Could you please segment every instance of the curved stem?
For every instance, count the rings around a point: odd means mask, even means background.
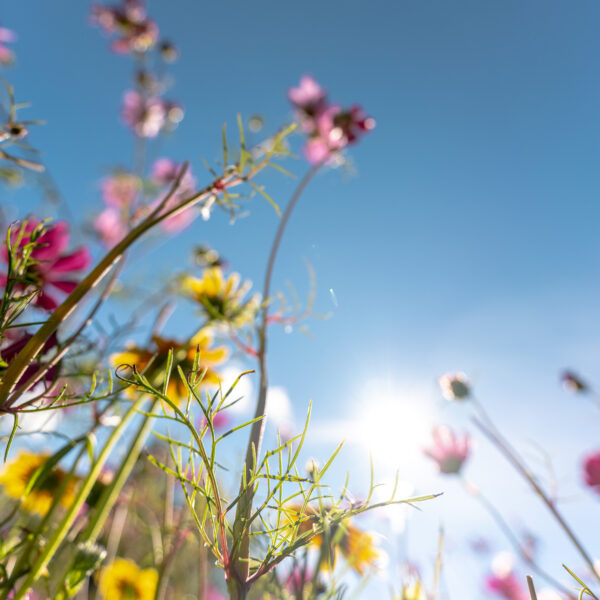
[[[474,418],[474,422],[482,432],[498,449],[521,476],[526,480],[548,509],[559,525],[563,530],[598,581],[600,581],[600,575],[596,569],[593,561],[585,548],[558,509],[555,502],[550,498],[537,482],[534,476],[525,465],[516,452],[503,437],[479,403],[473,400],[476,408],[481,415],[481,419]]]
[[[266,268],[263,290],[263,305],[258,335],[259,344],[257,358],[259,365],[260,378],[258,398],[254,418],[259,420],[253,423],[251,430],[246,453],[242,483],[250,481],[259,456],[266,423],[265,415],[268,380],[266,361],[267,339],[266,333],[268,322],[269,298],[271,291],[271,283],[275,262],[284,232],[291,216],[303,192],[323,163],[316,164],[304,175],[294,192],[281,218],[270,252]],[[245,584],[249,576],[249,532],[246,526],[251,513],[253,492],[249,488],[246,493],[241,497],[237,507],[234,525],[234,537],[240,539],[238,555],[234,565],[236,577],[242,588],[240,594],[245,595]]]
[[[543,570],[527,552],[523,547],[520,541],[500,512],[492,502],[478,490],[479,489],[461,478],[463,484],[467,493],[475,497],[496,523],[514,548],[517,553],[526,564],[537,574],[556,589],[569,598],[575,600],[575,597],[569,589]]]

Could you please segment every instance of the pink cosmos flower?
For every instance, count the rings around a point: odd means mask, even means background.
[[[18,386],[24,384],[39,371],[41,363],[38,362],[42,357],[56,347],[58,343],[56,333],[53,333],[44,345],[37,360],[29,365],[18,382]],[[0,354],[3,360],[9,365],[13,359],[25,346],[33,336],[29,333],[23,331],[16,340],[6,345],[0,349]],[[46,389],[49,390],[55,385],[57,379],[60,363],[48,369],[41,379],[45,384]]]
[[[70,276],[87,268],[91,262],[91,257],[87,247],[82,247],[69,254],[64,254],[70,239],[69,228],[67,222],[57,222],[45,230],[43,234],[37,239],[37,247],[32,251],[31,256],[36,262],[27,274],[28,280],[40,290],[34,302],[35,305],[45,310],[52,311],[58,306],[58,302],[53,294],[48,289],[55,288],[66,294],[70,294],[79,283]],[[29,220],[25,228],[25,233],[31,233],[40,222]],[[5,245],[2,250],[2,257],[4,262],[8,262],[8,250]],[[29,242],[30,236],[25,235],[20,243],[21,248]],[[1,275],[0,282],[6,286],[6,275]]]
[[[371,131],[375,126],[375,120],[365,115],[364,111],[358,105],[354,105],[347,110],[343,110],[340,106],[328,103],[325,92],[317,82],[310,76],[303,76],[297,88],[291,88],[288,92],[288,98],[296,109],[302,128],[309,135],[304,147],[304,155],[310,163],[315,164],[326,160],[349,145],[356,143],[364,133]]]
[[[596,492],[600,494],[600,451],[599,451],[585,457],[583,465],[584,473],[584,478],[585,484]]]
[[[111,248],[123,239],[128,231],[128,227],[123,218],[122,212],[109,207],[96,216],[93,226],[98,234],[102,243],[108,248]]]
[[[489,591],[506,600],[529,600],[529,595],[524,585],[512,570],[505,574],[499,575],[494,574],[490,575],[486,578],[486,587]]]
[[[432,432],[433,445],[431,448],[424,450],[424,453],[438,464],[439,471],[444,474],[455,474],[459,473],[470,452],[470,438],[466,433],[461,439],[449,428],[445,426],[436,426]]]
[[[157,186],[164,187],[172,185],[175,181],[182,167],[182,164],[176,163],[170,159],[166,158],[160,158],[154,164],[152,170],[152,180]],[[197,214],[193,207],[178,214],[168,218],[162,222],[162,226],[167,232],[172,233],[180,231],[189,225],[195,218]],[[166,209],[174,207],[182,200],[192,195],[196,186],[196,179],[188,168],[177,191],[167,203]]]
[[[0,65],[6,66],[12,64],[14,61],[14,53],[5,44],[10,43],[16,41],[17,37],[15,33],[8,29],[0,27]]]
[[[108,177],[104,178],[100,184],[103,202],[108,206],[122,208],[127,208],[134,204],[141,189],[141,182],[139,178],[126,172],[120,172]]]
[[[315,129],[316,125],[316,118],[326,109],[326,92],[310,75],[306,75],[301,78],[299,86],[288,91],[288,98],[297,110],[303,130],[308,133],[312,133]]]
[[[119,34],[118,38],[112,42],[111,47],[115,52],[122,54],[133,52],[145,52],[154,46],[158,39],[159,31],[156,23],[147,17],[144,3],[140,0],[124,0],[121,6],[107,6],[96,4],[92,6],[92,21],[103,29],[108,34]]]
[[[123,100],[121,115],[127,126],[135,132],[139,137],[150,138],[156,137],[161,131],[165,125],[167,116],[165,105],[161,99],[156,97],[149,98],[145,98],[136,91],[130,90],[125,93]]]

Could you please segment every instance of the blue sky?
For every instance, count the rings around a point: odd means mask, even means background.
[[[446,576],[452,597],[482,598],[474,571],[464,540],[485,530],[503,547],[501,535],[455,483],[434,477],[432,467],[419,455],[420,433],[439,420],[468,427],[468,408],[445,405],[436,389],[435,378],[447,370],[465,370],[475,382],[478,397],[537,468],[540,462],[533,441],[547,448],[555,467],[566,514],[581,528],[592,553],[600,532],[595,515],[599,505],[580,488],[580,456],[598,446],[598,414],[591,405],[565,394],[557,384],[559,370],[574,367],[600,384],[596,369],[600,355],[598,238],[600,62],[600,6],[594,1],[396,1],[208,3],[150,2],[151,13],[182,50],[173,70],[173,96],[187,108],[183,125],[156,153],[188,160],[202,182],[200,157],[218,159],[221,123],[235,124],[235,114],[263,113],[268,131],[292,117],[284,93],[303,73],[311,73],[343,104],[358,102],[377,120],[377,128],[350,153],[359,174],[348,178],[335,170],[318,175],[301,203],[288,230],[277,265],[276,286],[289,279],[301,293],[308,285],[304,257],[315,267],[319,292],[316,311],[333,313],[331,319],[309,323],[313,338],[276,332],[272,334],[271,381],[286,388],[298,420],[312,398],[315,430],[309,450],[323,457],[334,443],[327,433],[352,438],[354,430],[348,421],[357,417],[377,434],[377,421],[397,420],[400,443],[379,447],[382,479],[396,469],[420,491],[446,491],[410,521],[406,543],[411,556],[426,566],[435,552],[438,525],[443,521],[449,541]],[[131,76],[132,61],[109,53],[107,40],[88,25],[88,3],[29,1],[4,5],[1,24],[18,31],[17,66],[6,74],[21,99],[33,103],[27,115],[48,121],[33,137],[74,216],[82,223],[101,207],[96,183],[110,165],[131,163],[132,139],[117,117],[121,98]],[[223,252],[234,268],[261,286],[263,266],[278,218],[267,204],[255,198],[250,216],[231,227],[224,215],[196,224],[136,266],[150,287],[155,273],[184,268],[191,243],[209,242]],[[509,519],[543,532],[542,557],[548,569],[560,576],[560,562],[581,563],[523,486],[481,439],[467,472],[495,497]],[[349,442],[333,480],[351,466],[358,495],[368,475],[368,455],[364,444]],[[37,205],[38,191],[32,185],[4,197],[24,213]],[[265,181],[274,197],[284,205],[294,183],[276,175]],[[180,333],[190,326],[186,315],[174,317],[172,327]],[[299,160],[289,167],[301,174],[307,167]]]

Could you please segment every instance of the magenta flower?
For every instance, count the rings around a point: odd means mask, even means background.
[[[54,288],[66,294],[70,294],[79,283],[70,276],[87,268],[91,262],[91,257],[87,247],[82,247],[69,254],[64,254],[70,239],[68,224],[64,222],[57,222],[45,230],[36,241],[37,247],[32,251],[31,256],[36,262],[29,270],[26,276],[33,286],[40,290],[34,302],[35,305],[45,310],[52,311],[58,306],[58,302],[49,289]],[[31,233],[39,223],[30,219],[25,228],[25,233]],[[3,261],[8,262],[8,250],[5,245],[2,252]],[[25,246],[31,239],[26,234],[20,242],[21,247]],[[0,277],[0,283],[6,286],[6,274]]]
[[[326,93],[316,81],[310,75],[306,75],[301,78],[299,86],[288,91],[288,98],[297,110],[303,130],[308,133],[312,133],[315,129],[316,125],[315,119],[326,109]]]
[[[596,492],[600,494],[600,451],[599,451],[585,457],[583,465],[584,475],[584,480],[585,484]]]
[[[175,181],[183,165],[176,163],[170,159],[166,158],[160,158],[154,163],[152,171],[152,180],[157,186],[164,187],[172,185]],[[192,207],[178,214],[164,220],[161,224],[164,229],[171,234],[180,231],[186,227],[194,220],[197,215],[196,211]],[[177,191],[166,204],[165,209],[167,210],[176,206],[179,202],[192,195],[196,186],[196,179],[188,168]]]
[[[505,574],[499,575],[489,575],[486,579],[486,587],[489,591],[506,600],[529,600],[529,595],[524,585],[511,570]]]
[[[144,3],[140,0],[124,0],[121,6],[107,6],[96,4],[92,6],[92,21],[103,29],[107,34],[118,34],[118,38],[112,42],[111,47],[115,52],[122,54],[133,52],[145,52],[153,47],[158,40],[159,32],[156,23],[147,17]]]
[[[424,450],[424,453],[438,464],[439,471],[444,474],[455,474],[459,473],[470,452],[470,437],[466,434],[460,439],[450,428],[443,426],[436,426],[432,432],[433,445],[431,448]]]
[[[121,114],[124,121],[129,128],[132,129],[137,136],[147,138],[152,138],[157,136],[166,124],[167,114],[164,102],[159,98],[155,97],[149,98],[145,98],[136,91],[130,90],[125,93],[123,101]]]
[[[14,61],[14,54],[12,50],[10,50],[6,44],[14,42],[17,38],[16,34],[12,31],[8,29],[0,27],[0,65],[4,66],[12,64]]]
[[[41,366],[41,362],[39,362],[42,357],[53,349],[57,347],[57,340],[56,333],[53,333],[44,345],[42,350],[36,361],[28,365],[24,373],[18,382],[18,386],[24,384],[38,372]],[[17,339],[6,345],[0,349],[0,354],[3,361],[9,365],[16,355],[24,348],[28,341],[32,338],[32,334],[26,332],[22,332]],[[45,384],[47,390],[51,389],[54,385],[58,375],[59,363],[48,369],[41,379]]]
[[[99,236],[101,241],[107,248],[111,248],[123,239],[129,230],[127,224],[123,219],[122,212],[110,207],[104,210],[95,218],[93,226]]]
[[[325,161],[349,145],[356,143],[364,133],[371,131],[375,126],[375,120],[367,116],[357,104],[345,111],[337,105],[329,104],[325,92],[317,82],[310,76],[303,76],[297,88],[291,88],[288,92],[288,98],[295,108],[303,130],[309,135],[304,147],[304,155],[310,163],[315,164]]]

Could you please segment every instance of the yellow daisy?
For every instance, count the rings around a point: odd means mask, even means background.
[[[188,374],[193,370],[197,354],[199,372],[206,370],[201,385],[219,384],[220,378],[214,367],[224,362],[227,357],[227,350],[224,346],[212,347],[213,337],[205,330],[201,330],[187,342],[166,339],[156,336],[152,337],[152,345],[148,348],[139,348],[131,344],[125,351],[111,356],[111,362],[113,366],[128,365],[135,366],[152,384],[160,389],[164,381],[169,351],[173,351],[173,368],[167,389],[167,396],[174,402],[178,403],[186,401],[188,396],[187,390],[176,369],[179,365],[184,373]]]
[[[22,505],[25,510],[31,513],[36,513],[43,516],[48,512],[57,490],[63,482],[67,474],[56,466],[49,474],[37,483],[27,496],[23,499],[27,485],[35,471],[47,461],[50,455],[46,454],[38,454],[21,451],[14,460],[5,463],[0,472],[0,483],[3,487],[6,495],[17,500],[22,500]],[[68,508],[74,499],[76,483],[76,478],[72,476],[60,500],[61,505]]]
[[[142,570],[131,560],[120,558],[116,558],[113,563],[103,568],[100,573],[99,588],[103,597],[108,600],[154,600],[155,593],[158,580],[158,572],[153,568]]]
[[[232,273],[226,279],[220,267],[212,267],[204,270],[202,278],[198,278],[190,276],[184,276],[181,281],[181,289],[183,294],[199,304],[203,313],[209,322],[225,322],[239,328],[253,321],[260,306],[260,294],[254,294],[247,299],[244,299],[251,287],[251,281],[241,282],[240,274]]]

